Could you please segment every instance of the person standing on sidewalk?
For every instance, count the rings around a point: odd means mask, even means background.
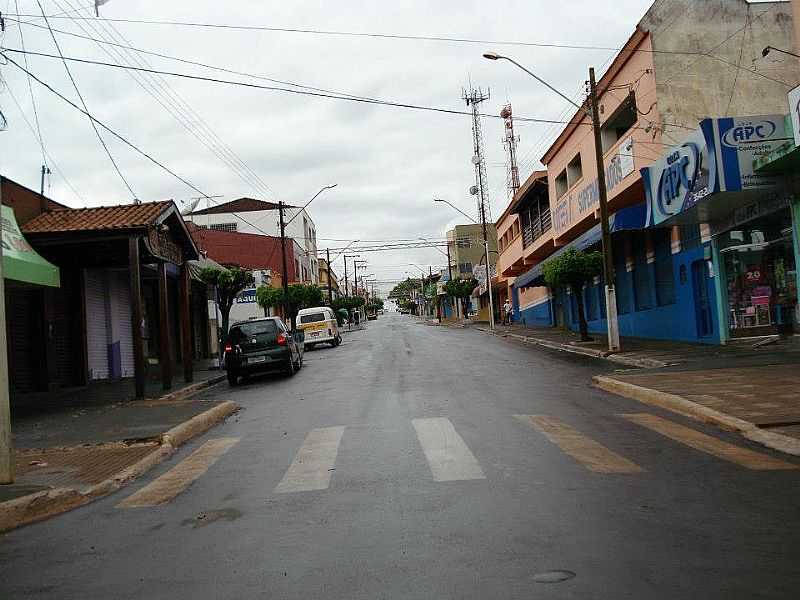
[[[503,324],[507,325],[511,325],[511,320],[512,306],[507,298],[503,306]]]

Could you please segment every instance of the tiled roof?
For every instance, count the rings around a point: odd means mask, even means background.
[[[121,229],[134,229],[144,227],[150,224],[169,207],[175,204],[170,200],[157,202],[101,207],[96,207],[77,209],[65,209],[55,210],[43,213],[26,223],[23,229],[23,233],[49,233],[79,231],[97,231]]]
[[[270,202],[252,198],[243,197],[223,204],[191,212],[192,215],[219,214],[260,211],[265,210],[278,210],[278,203]],[[287,208],[296,208],[290,205],[283,205]]]

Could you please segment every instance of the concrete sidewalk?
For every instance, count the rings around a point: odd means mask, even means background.
[[[208,429],[235,411],[237,407],[233,402],[190,400],[189,396],[221,380],[225,376],[217,372],[213,378],[183,388],[180,392],[183,399],[174,399],[172,394],[158,400],[132,401],[98,404],[91,399],[83,404],[71,404],[58,408],[15,416],[11,421],[15,448],[16,482],[10,485],[0,485],[0,532],[66,511],[114,491],[169,456],[177,447]]]

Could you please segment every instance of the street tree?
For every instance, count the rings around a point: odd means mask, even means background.
[[[284,306],[284,315],[290,324],[299,309],[315,307],[322,305],[324,298],[322,290],[317,285],[299,284],[288,285],[288,307],[285,299],[283,289],[262,285],[256,290],[256,302],[264,309],[280,306]]]
[[[583,286],[601,273],[603,266],[603,256],[601,252],[585,252],[570,248],[559,256],[546,262],[543,268],[543,274],[546,284],[553,290],[564,287],[569,288],[576,300],[579,322],[580,335],[581,341],[590,341],[584,308],[583,293]]]
[[[200,273],[200,277],[203,282],[216,288],[218,304],[222,317],[222,326],[223,335],[228,333],[230,311],[237,295],[243,290],[255,283],[251,273],[238,267],[230,267],[224,270],[214,267],[205,267]]]
[[[466,315],[468,311],[467,306],[467,302],[473,291],[478,285],[478,281],[473,278],[468,279],[453,279],[446,282],[444,289],[448,296],[455,298],[461,301],[462,309],[462,314]]]

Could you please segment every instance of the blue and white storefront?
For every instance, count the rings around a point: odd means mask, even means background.
[[[798,216],[793,220],[791,207],[794,197],[783,176],[758,173],[753,163],[791,138],[791,127],[781,114],[760,117],[707,119],[679,146],[668,151],[659,161],[641,171],[647,201],[618,211],[610,218],[620,334],[624,336],[720,344],[733,337],[762,335],[787,330],[797,319],[796,259],[792,243],[798,239]],[[598,224],[514,281],[515,320],[530,326],[566,326],[577,331],[577,304],[570,293],[552,290],[542,301],[519,310],[516,289],[544,285],[542,265],[572,246],[580,250],[600,249],[600,228]],[[590,332],[605,333],[606,325],[602,276],[584,288],[584,305]]]
[[[705,119],[694,134],[650,167],[642,169],[648,204],[648,226],[655,228],[672,227],[703,227],[710,237],[709,248],[704,252],[709,290],[693,289],[695,312],[707,304],[714,309],[712,320],[716,330],[714,338],[723,344],[731,338],[752,337],[792,331],[797,320],[797,258],[795,247],[799,227],[792,210],[795,196],[788,179],[778,172],[767,172],[756,169],[759,161],[794,140],[789,119],[782,114],[748,117]],[[692,271],[693,285],[702,286]]]

